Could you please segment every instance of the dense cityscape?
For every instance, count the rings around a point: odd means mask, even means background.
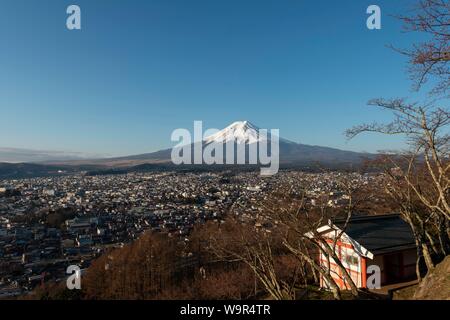
[[[25,294],[44,282],[65,280],[67,266],[75,264],[84,269],[88,267],[91,261],[102,254],[107,248],[120,247],[136,239],[146,230],[167,233],[181,241],[187,241],[192,228],[209,220],[221,221],[230,210],[244,219],[257,219],[260,209],[258,205],[271,190],[275,190],[280,185],[300,184],[304,186],[310,206],[316,205],[316,199],[325,193],[329,196],[327,206],[343,206],[348,199],[346,194],[337,188],[336,178],[344,173],[308,173],[293,171],[285,171],[275,176],[263,178],[257,172],[237,173],[225,172],[203,173],[179,173],[171,172],[89,176],[81,174],[77,175],[0,181],[0,297],[16,296]],[[366,175],[350,174],[355,183],[366,184],[374,177]]]

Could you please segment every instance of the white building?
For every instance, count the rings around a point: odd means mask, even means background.
[[[342,264],[346,269],[356,286],[360,288],[367,288],[367,268],[372,265],[379,267],[381,274],[381,286],[385,285],[404,282],[415,278],[416,256],[416,247],[414,238],[409,225],[396,214],[386,215],[355,217],[350,220],[342,234],[345,222],[341,220],[330,221],[328,225],[319,228],[318,232],[330,239],[328,243],[333,244],[335,238],[339,236],[335,248]],[[330,264],[331,275],[340,288],[349,288],[345,280],[334,260],[330,259]],[[328,268],[328,259],[320,252],[319,259],[323,267]],[[320,286],[327,287],[327,283],[322,278]]]

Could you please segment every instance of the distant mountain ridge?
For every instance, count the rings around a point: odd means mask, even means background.
[[[297,164],[313,163],[334,164],[357,164],[366,158],[371,158],[375,154],[353,152],[327,147],[315,146],[296,143],[283,138],[279,137],[279,145],[280,163]],[[269,133],[267,137],[261,134],[261,129],[248,121],[237,121],[220,131],[203,139],[203,147],[211,143],[225,143],[233,140],[238,144],[250,145],[255,143],[259,143],[271,138]],[[164,149],[156,152],[117,158],[105,159],[106,162],[113,163],[122,163],[128,160],[142,163],[163,162],[170,162],[172,149]]]
[[[42,161],[37,164],[0,164],[0,178],[11,177],[26,177],[33,176],[34,171],[39,175],[52,175],[58,171],[75,172],[79,170],[87,170],[91,169],[98,170],[110,170],[115,168],[119,170],[138,170],[160,168],[172,169],[176,166],[171,161],[172,149],[165,149],[155,152],[121,157],[71,160],[54,160]],[[279,137],[280,167],[296,167],[321,166],[325,168],[336,168],[351,167],[362,163],[366,159],[375,157],[375,154],[348,151],[327,147],[309,145],[296,143]],[[201,144],[203,148],[212,143],[225,143],[232,140],[237,144],[245,144],[247,149],[251,144],[260,143],[267,139],[271,140],[270,131],[266,137],[257,126],[248,121],[237,121],[223,129],[205,138]],[[193,142],[189,147],[194,148]]]

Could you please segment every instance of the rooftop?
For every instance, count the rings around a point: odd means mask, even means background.
[[[414,248],[415,244],[414,236],[410,227],[404,220],[402,220],[399,214],[386,214],[388,215],[364,216],[351,218],[345,230],[345,233],[375,255],[398,251],[399,250]],[[332,222],[338,227],[342,228],[344,227],[345,219],[337,219]]]

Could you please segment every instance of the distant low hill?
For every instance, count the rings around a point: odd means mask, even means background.
[[[0,179],[16,179],[38,177],[52,176],[63,175],[71,174],[83,171],[93,170],[99,167],[94,166],[87,166],[65,165],[49,165],[45,164],[23,163],[0,163]]]

